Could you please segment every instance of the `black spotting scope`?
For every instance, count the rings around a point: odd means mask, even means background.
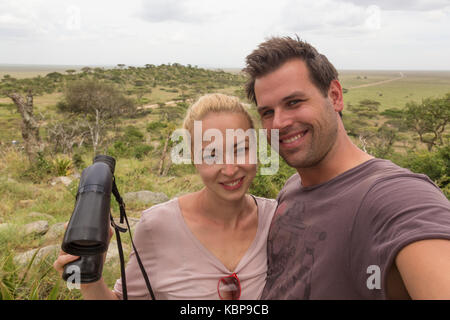
[[[80,283],[86,283],[95,282],[101,278],[103,267],[103,255],[107,250],[109,242],[109,232],[111,223],[110,218],[110,206],[111,196],[115,166],[115,158],[104,155],[98,155],[93,159],[93,164],[83,170],[79,184],[76,198],[75,207],[64,235],[62,246],[62,250],[69,254],[80,256],[80,259],[65,265],[63,275],[65,282],[75,272],[80,272]]]

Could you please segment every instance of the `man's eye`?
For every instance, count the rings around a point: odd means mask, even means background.
[[[288,101],[287,105],[289,106],[293,106],[302,101],[304,100],[295,99],[297,100],[292,100]]]

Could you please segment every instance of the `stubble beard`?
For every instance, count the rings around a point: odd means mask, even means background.
[[[338,128],[337,119],[335,118],[335,114],[328,113],[330,109],[327,109],[327,116],[320,127],[316,130],[312,125],[308,125],[308,139],[307,144],[302,144],[297,150],[285,151],[280,150],[280,154],[288,165],[296,169],[305,169],[319,166],[320,164],[326,157],[332,149],[336,142],[338,135]],[[332,108],[331,103],[327,102],[324,108]]]

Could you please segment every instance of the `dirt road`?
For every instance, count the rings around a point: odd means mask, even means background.
[[[405,77],[405,76],[401,71],[400,73],[399,71],[400,77],[398,77],[386,80],[370,83],[354,86],[347,88],[349,89],[353,89],[365,87],[376,86],[382,84],[391,82],[399,80]]]

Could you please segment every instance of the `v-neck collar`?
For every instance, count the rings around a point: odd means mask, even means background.
[[[255,197],[251,195],[255,201],[257,208],[257,216],[258,220],[257,231],[253,240],[251,244],[246,251],[236,266],[235,270],[232,271],[227,268],[219,258],[214,255],[211,251],[204,246],[201,242],[194,234],[187,224],[184,218],[179,202],[179,198],[174,198],[176,205],[177,213],[177,217],[181,226],[185,231],[188,236],[192,239],[198,249],[210,259],[220,269],[226,274],[239,273],[241,267],[246,261],[251,254],[257,244],[262,228],[262,220],[260,212],[260,207]]]

